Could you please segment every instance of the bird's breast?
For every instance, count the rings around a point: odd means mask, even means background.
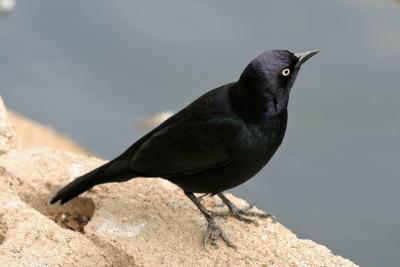
[[[283,140],[285,134],[286,128],[286,120],[275,120],[273,121],[268,121],[262,124],[252,125],[249,126],[249,131],[251,134],[251,142],[249,142],[248,159],[260,164],[258,167],[263,167],[269,161],[281,144]]]

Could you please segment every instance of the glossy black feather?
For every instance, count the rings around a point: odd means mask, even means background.
[[[110,182],[120,182],[136,177],[162,177],[175,183],[187,192],[217,193],[236,186],[251,178],[266,165],[282,142],[286,130],[287,118],[287,107],[289,100],[289,93],[298,71],[295,67],[299,59],[293,54],[285,50],[273,50],[265,53],[256,58],[246,67],[238,81],[220,87],[210,91],[195,101],[136,142],[120,156],[111,162],[77,179],[65,187],[53,198],[52,203],[59,200],[63,203],[98,184]],[[282,75],[282,70],[286,68],[291,69],[291,75],[287,77]]]

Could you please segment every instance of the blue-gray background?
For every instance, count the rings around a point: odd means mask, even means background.
[[[363,266],[399,266],[400,236],[400,164],[399,159],[400,137],[399,85],[400,57],[400,6],[393,1],[354,0],[326,1],[315,0],[305,1],[191,1],[185,0],[157,1],[89,1],[20,0],[14,12],[0,18],[0,91],[9,106],[19,112],[56,128],[107,159],[117,155],[143,134],[133,126],[139,118],[164,110],[178,110],[203,93],[224,83],[236,80],[246,64],[261,52],[275,48],[283,48],[298,51],[321,48],[321,53],[304,65],[292,92],[288,130],[283,145],[269,164],[258,176],[233,191],[273,214],[302,238],[309,238],[326,245],[335,252],[351,259]]]

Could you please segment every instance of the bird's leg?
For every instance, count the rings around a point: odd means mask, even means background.
[[[189,198],[197,207],[202,213],[206,219],[208,224],[206,233],[204,234],[203,241],[203,245],[205,250],[208,251],[207,246],[208,241],[211,241],[211,244],[215,245],[217,244],[217,240],[220,236],[221,237],[229,247],[236,248],[236,246],[231,242],[227,236],[218,225],[217,225],[211,212],[206,209],[201,203],[199,200],[193,193],[189,192],[185,192],[186,196],[190,197]]]
[[[202,201],[203,198],[209,195],[209,193],[204,193],[206,194],[203,194],[197,197],[199,201]]]
[[[228,206],[229,210],[229,212],[214,212],[213,214],[216,216],[226,216],[231,215],[244,222],[257,224],[255,221],[249,218],[245,217],[246,216],[253,217],[266,218],[270,217],[275,220],[275,218],[273,215],[251,211],[251,209],[255,206],[252,204],[245,208],[239,208],[232,202],[222,193],[217,193],[218,197],[222,200],[224,204]]]

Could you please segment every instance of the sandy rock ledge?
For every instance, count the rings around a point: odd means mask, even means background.
[[[74,142],[71,139],[48,126],[41,124],[23,116],[11,110],[8,110],[8,117],[15,130],[17,138],[17,148],[26,148],[41,147],[45,146],[68,151],[84,155],[94,155]]]
[[[0,97],[0,155],[6,153],[16,147],[16,136],[15,131],[9,119],[7,111],[1,96]]]
[[[206,224],[204,219],[196,208],[175,185],[161,179],[138,178],[122,184],[109,184],[96,187],[64,206],[49,206],[48,201],[57,190],[75,177],[103,163],[101,160],[47,148],[34,148],[27,150],[16,150],[0,156],[0,187],[3,192],[0,196],[0,266],[357,266],[349,260],[333,255],[329,249],[312,241],[299,239],[289,230],[279,223],[275,223],[269,219],[257,219],[260,226],[250,225],[231,218],[217,220],[238,247],[236,251],[219,242],[219,249],[214,248],[208,253],[203,250],[201,243]],[[64,226],[61,219],[57,224],[52,220],[59,215],[65,220],[66,216],[91,219],[83,228],[82,233],[64,228],[75,229],[73,221]],[[212,210],[222,209],[217,198],[208,198],[205,203]],[[242,200],[230,195],[231,199],[240,206],[248,204]]]
[[[244,223],[233,218],[218,218],[218,222],[238,247],[238,251],[231,249],[220,241],[219,248],[210,247],[210,253],[205,252],[202,246],[202,237],[207,226],[204,218],[178,187],[162,179],[138,178],[122,184],[110,184],[98,186],[63,206],[48,204],[49,199],[64,185],[78,176],[104,163],[102,160],[42,146],[46,145],[82,154],[89,154],[77,145],[60,134],[37,123],[13,113],[10,120],[0,96],[0,267],[85,266],[101,267],[106,266],[239,266],[302,266],[357,266],[350,261],[334,254],[327,248],[312,241],[299,239],[289,230],[279,223],[268,219],[258,219],[258,226]],[[220,202],[215,198],[207,198],[204,203],[210,210],[221,210]],[[246,202],[231,195],[227,196],[239,206],[247,206]]]

